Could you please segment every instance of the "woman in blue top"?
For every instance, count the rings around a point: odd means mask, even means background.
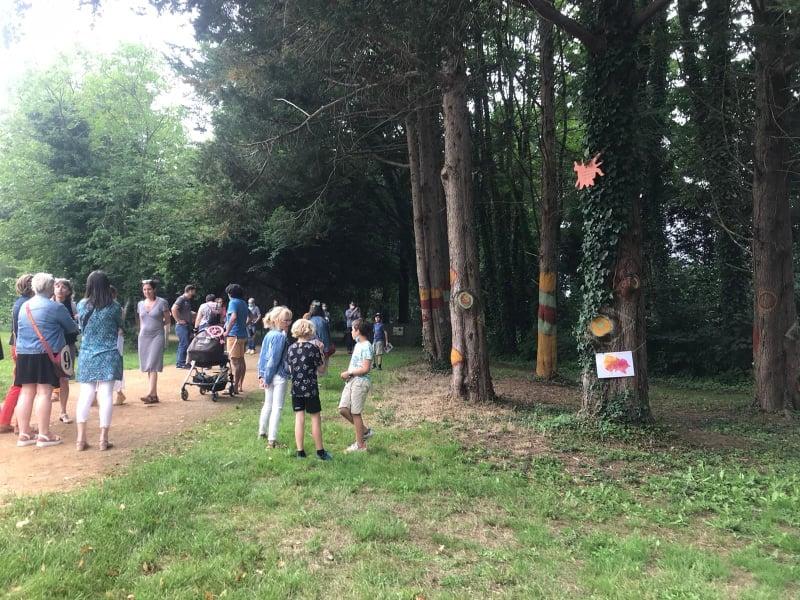
[[[62,438],[50,433],[51,393],[59,381],[54,368],[53,354],[58,354],[66,344],[65,334],[77,333],[78,327],[63,304],[49,300],[54,291],[54,277],[47,273],[36,273],[30,283],[35,296],[22,304],[18,318],[16,345],[17,362],[14,383],[21,387],[19,402],[17,408],[17,416],[20,433],[16,445],[21,447],[35,445],[39,447],[53,446],[62,443]],[[38,436],[31,435],[30,420],[35,397],[38,401]]]
[[[264,325],[269,331],[263,340],[257,368],[260,387],[265,390],[265,399],[259,421],[259,437],[268,439],[269,448],[275,448],[277,444],[277,435],[281,413],[284,403],[286,389],[289,379],[288,366],[286,362],[288,345],[287,333],[292,321],[292,312],[284,306],[273,307],[264,319]]]
[[[91,272],[87,280],[85,298],[78,303],[78,314],[82,332],[82,339],[77,380],[80,384],[80,390],[76,416],[78,431],[76,446],[78,451],[86,450],[88,446],[86,439],[86,424],[93,401],[97,395],[99,409],[100,431],[99,450],[107,450],[114,446],[108,440],[108,434],[111,422],[113,403],[113,390],[115,381],[122,378],[122,357],[117,348],[117,334],[122,325],[122,309],[114,299],[107,274],[100,270]]]

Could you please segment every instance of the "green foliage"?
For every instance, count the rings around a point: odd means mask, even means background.
[[[81,54],[71,59],[65,57],[44,72],[30,73],[21,86],[15,111],[4,124],[5,135],[0,142],[5,159],[0,170],[0,238],[6,258],[20,269],[49,271],[72,278],[79,284],[92,269],[104,268],[125,297],[138,294],[140,278],[158,275],[170,282],[187,275],[179,269],[179,257],[193,252],[205,239],[200,217],[208,202],[209,192],[195,177],[197,156],[183,132],[181,111],[154,107],[167,86],[163,67],[150,52],[135,46],[124,46],[108,58]]]

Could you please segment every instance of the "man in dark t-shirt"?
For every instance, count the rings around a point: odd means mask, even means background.
[[[196,290],[194,285],[189,284],[185,288],[184,294],[178,297],[172,306],[171,313],[176,324],[175,328],[178,339],[178,344],[176,360],[176,367],[180,369],[190,368],[186,363],[187,349],[191,338],[192,324],[191,314],[192,310],[191,302],[195,296]]]

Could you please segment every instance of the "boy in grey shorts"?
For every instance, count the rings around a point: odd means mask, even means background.
[[[352,325],[352,337],[357,343],[355,344],[348,369],[342,372],[340,376],[346,383],[342,393],[339,408],[340,414],[354,426],[357,440],[344,451],[348,452],[367,452],[366,440],[372,436],[372,430],[365,427],[362,416],[364,406],[371,383],[369,377],[373,356],[372,346],[368,339],[368,325],[363,319],[356,319]]]

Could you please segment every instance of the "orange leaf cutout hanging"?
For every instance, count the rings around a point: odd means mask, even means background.
[[[576,188],[581,189],[594,186],[595,182],[595,178],[597,175],[604,176],[604,174],[600,168],[602,161],[598,161],[601,153],[597,153],[589,162],[585,164],[581,162],[574,162],[573,169],[577,175]]]

